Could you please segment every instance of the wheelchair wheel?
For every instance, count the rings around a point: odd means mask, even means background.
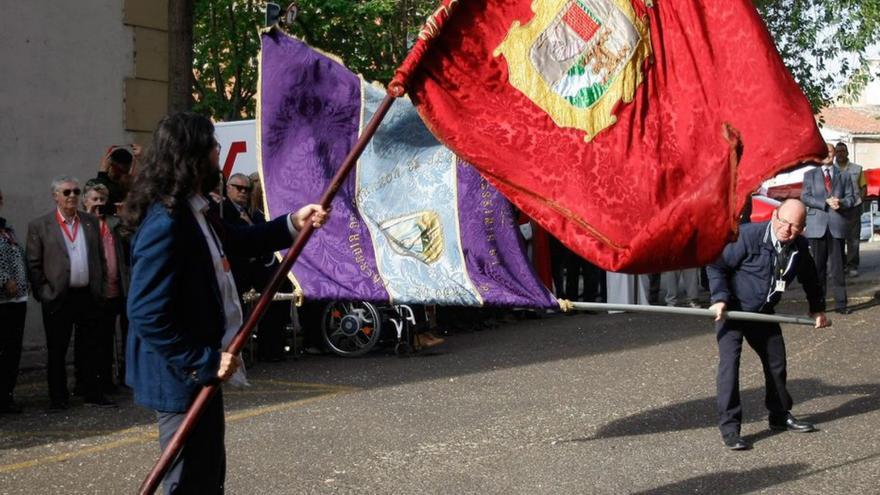
[[[326,306],[322,320],[322,335],[324,342],[329,350],[338,355],[346,357],[353,357],[362,355],[371,350],[378,342],[380,337],[381,319],[378,311],[374,305],[366,302],[332,302]]]

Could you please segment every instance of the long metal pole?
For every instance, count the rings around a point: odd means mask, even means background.
[[[288,251],[245,322],[225,351],[237,355],[244,346],[257,324],[264,314],[278,289],[309,239],[314,229],[311,222],[307,222]],[[154,493],[170,466],[181,450],[192,429],[208,402],[221,384],[215,383],[203,387],[190,407],[183,421],[178,429],[141,486],[139,493],[143,495],[150,495]],[[328,209],[332,200],[374,134],[396,98],[389,93],[381,103],[362,134],[343,162],[319,201],[323,208]]]
[[[715,318],[715,313],[708,309],[671,307],[665,306],[655,306],[632,304],[617,304],[601,303],[571,302],[571,309],[580,310],[607,311],[615,311],[639,313],[666,314],[709,317]],[[786,323],[815,326],[815,319],[791,315],[773,315],[739,311],[729,311],[724,313],[727,319],[761,322]]]

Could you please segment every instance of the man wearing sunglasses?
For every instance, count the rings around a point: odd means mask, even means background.
[[[105,275],[98,220],[93,216],[77,209],[80,202],[81,189],[77,179],[69,176],[59,176],[53,180],[50,189],[56,206],[51,212],[29,223],[26,250],[29,276],[32,284],[34,297],[41,302],[48,353],[48,380],[51,410],[62,410],[68,408],[69,400],[65,361],[71,335],[76,327],[77,337],[76,347],[83,346],[83,356],[95,355],[100,344],[97,338],[97,303],[102,298]],[[83,380],[82,387],[86,403],[99,406],[114,406],[101,392],[97,359],[84,359],[82,374]]]
[[[224,216],[228,221],[234,221],[239,218],[247,224],[252,224],[253,220],[248,212],[248,208],[250,201],[250,196],[252,189],[252,185],[249,178],[243,174],[237,173],[230,176],[227,182],[226,189],[226,194],[228,202]],[[234,215],[226,215],[230,213]]]
[[[249,179],[245,174],[235,173],[230,176],[226,182],[225,198],[221,204],[222,211],[221,215],[223,219],[233,225],[242,227],[264,223],[266,219],[253,217],[249,213],[248,208],[252,187]],[[240,256],[230,255],[230,262],[232,266],[232,274],[240,295],[251,289],[253,285],[254,272],[258,267],[255,258],[249,258]],[[258,292],[263,287],[257,287]]]

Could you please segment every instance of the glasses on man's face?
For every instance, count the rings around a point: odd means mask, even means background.
[[[799,232],[803,230],[805,226],[804,224],[795,224],[788,221],[782,218],[777,215],[776,220],[789,229],[793,232]]]
[[[243,193],[248,193],[252,190],[250,186],[239,185],[235,184],[229,184],[229,186],[235,188],[238,192]]]
[[[65,189],[61,191],[61,192],[64,197],[69,197],[72,193],[74,196],[78,196],[81,194],[81,190],[78,188],[75,188],[71,189]]]

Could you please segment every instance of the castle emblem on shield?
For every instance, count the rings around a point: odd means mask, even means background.
[[[644,62],[651,54],[650,37],[646,20],[637,17],[629,0],[547,0],[533,3],[536,15],[524,27],[515,21],[504,41],[495,49],[494,56],[503,55],[508,63],[510,83],[546,112],[558,126],[584,130],[587,142],[616,121],[611,111],[619,101],[630,102],[643,78],[642,69]]]

